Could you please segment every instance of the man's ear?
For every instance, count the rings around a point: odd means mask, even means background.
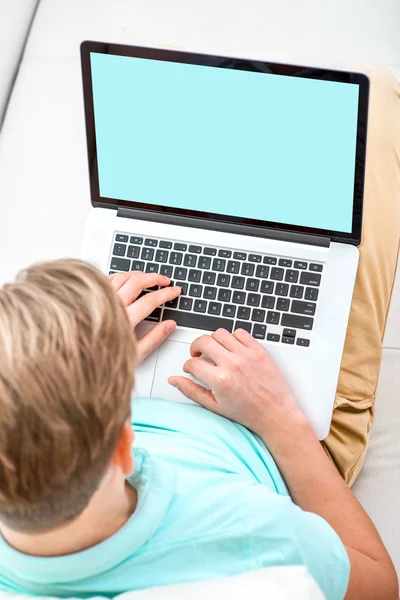
[[[130,476],[133,472],[133,459],[131,450],[134,437],[134,433],[130,421],[127,421],[124,425],[118,442],[113,455],[111,463],[114,465],[119,466],[125,476]]]

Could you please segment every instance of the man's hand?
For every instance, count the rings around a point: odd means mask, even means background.
[[[107,276],[110,282],[120,297],[127,310],[131,323],[134,328],[157,308],[166,302],[172,300],[180,295],[181,291],[181,287],[170,287],[170,278],[157,274],[146,274],[142,272],[134,272],[132,273],[119,273]],[[137,342],[138,362],[139,364],[169,336],[177,325],[174,321],[168,320],[159,323],[149,332]],[[154,286],[159,286],[163,289],[147,293],[139,298],[143,290]]]
[[[285,422],[290,417],[301,420],[305,419],[292,394],[282,374],[262,345],[257,342],[249,333],[241,329],[236,330],[233,335],[224,329],[220,329],[211,335],[204,335],[192,342],[190,351],[192,358],[185,362],[183,369],[208,385],[212,391],[208,390],[185,377],[171,376],[168,381],[186,396],[213,412],[228,418],[241,424],[256,433],[265,435],[266,431],[281,421]],[[212,364],[200,356],[201,354],[214,363]]]

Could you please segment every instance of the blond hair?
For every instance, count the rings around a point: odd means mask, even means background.
[[[106,472],[126,419],[130,417],[130,395],[134,384],[135,342],[126,311],[110,284],[93,266],[77,260],[59,260],[33,266],[20,273],[15,283],[7,284],[0,290],[0,521],[17,531],[38,532],[54,528],[78,516],[87,505]]]

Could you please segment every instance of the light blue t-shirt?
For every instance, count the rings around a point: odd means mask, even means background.
[[[112,596],[129,590],[231,575],[272,565],[305,565],[329,600],[343,600],[349,577],[349,561],[344,546],[332,528],[320,516],[302,511],[292,502],[284,482],[270,454],[261,440],[242,427],[196,406],[151,399],[135,399],[133,403],[133,422],[136,435],[134,455],[136,472],[129,482],[138,489],[138,505],[132,517],[114,536],[87,550],[68,556],[45,558],[32,557],[18,552],[0,538],[0,590],[30,593],[36,595],[75,596],[87,597],[94,595]]]

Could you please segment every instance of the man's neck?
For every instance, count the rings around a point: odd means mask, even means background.
[[[137,503],[137,491],[125,481],[120,485],[108,485],[104,481],[102,485],[97,491],[84,511],[74,520],[56,529],[38,534],[31,534],[21,533],[1,526],[0,531],[6,542],[17,550],[26,554],[45,557],[66,555],[78,552],[100,543],[114,534],[125,524],[135,510]]]

